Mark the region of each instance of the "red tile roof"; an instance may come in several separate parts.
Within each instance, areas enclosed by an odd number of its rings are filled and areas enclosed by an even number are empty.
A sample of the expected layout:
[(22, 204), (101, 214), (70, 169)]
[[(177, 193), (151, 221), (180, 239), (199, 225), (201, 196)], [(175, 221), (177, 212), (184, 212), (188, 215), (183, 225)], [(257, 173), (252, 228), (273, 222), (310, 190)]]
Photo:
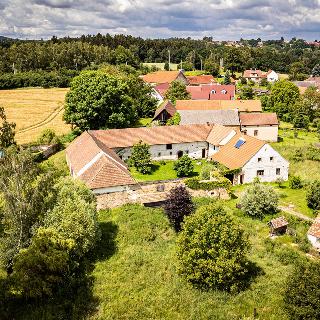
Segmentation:
[(276, 218), (271, 220), (270, 223), (273, 227), (275, 229), (277, 229), (288, 225), (288, 223), (285, 218), (281, 216), (281, 217)]
[(171, 101), (166, 100), (159, 106), (155, 112), (153, 119), (157, 118), (162, 111), (166, 110), (171, 117), (176, 113), (176, 109), (174, 105), (173, 105)]
[(176, 100), (176, 109), (179, 110), (233, 110), (237, 109), (241, 112), (262, 112), (261, 101), (259, 100)]
[[(207, 141), (207, 138), (211, 132), (216, 132), (215, 139), (210, 140), (212, 144), (218, 145), (219, 143), (232, 129), (224, 127), (220, 125), (206, 124), (195, 124), (191, 125), (161, 126), (151, 127), (131, 128), (121, 129), (99, 130), (89, 131), (90, 135), (94, 136), (98, 140), (110, 148), (120, 148), (131, 147), (141, 140), (150, 145), (170, 144), (177, 143)], [(221, 134), (223, 136), (220, 141)]]
[(320, 238), (320, 217), (316, 218), (315, 220), (308, 231), (308, 234), (313, 236), (317, 238)]
[(267, 125), (277, 125), (279, 124), (276, 113), (240, 113), (240, 119), (241, 125), (248, 126)]
[(211, 75), (201, 75), (197, 76), (187, 76), (187, 78), (189, 82), (190, 86), (191, 85), (210, 84), (215, 82), (215, 80), (213, 76)]
[(166, 92), (168, 89), (170, 85), (169, 83), (162, 83), (157, 85), (153, 88), (163, 97), (164, 97)]
[(191, 99), (196, 100), (230, 100), (234, 98), (235, 92), (235, 86), (233, 85), (203, 85), (201, 86), (187, 86), (187, 90), (191, 95)]
[(158, 71), (150, 73), (149, 73), (143, 76), (142, 75), (142, 79), (146, 82), (151, 83), (159, 83), (157, 84), (164, 83), (170, 83), (177, 79), (181, 72), (182, 71)]
[(250, 70), (245, 70), (243, 74), (243, 77), (246, 78), (266, 78), (267, 74), (262, 72), (261, 70), (255, 69), (248, 69)]

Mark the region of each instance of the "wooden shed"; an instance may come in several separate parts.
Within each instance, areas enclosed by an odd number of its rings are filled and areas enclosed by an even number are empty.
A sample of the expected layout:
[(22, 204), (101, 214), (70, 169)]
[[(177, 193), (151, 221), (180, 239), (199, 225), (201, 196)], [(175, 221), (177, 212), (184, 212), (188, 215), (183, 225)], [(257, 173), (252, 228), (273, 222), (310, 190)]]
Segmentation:
[(281, 235), (286, 233), (287, 229), (288, 223), (284, 217), (277, 217), (279, 218), (272, 219), (268, 224), (270, 227), (270, 234), (273, 235)]

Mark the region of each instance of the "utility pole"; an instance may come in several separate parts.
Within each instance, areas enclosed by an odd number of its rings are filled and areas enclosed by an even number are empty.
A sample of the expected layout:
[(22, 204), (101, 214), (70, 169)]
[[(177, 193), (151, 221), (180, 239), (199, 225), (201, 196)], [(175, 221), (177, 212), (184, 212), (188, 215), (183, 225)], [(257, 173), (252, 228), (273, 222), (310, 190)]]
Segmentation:
[(200, 59), (201, 67), (201, 72), (202, 70), (202, 58)]
[(169, 72), (171, 70), (170, 66), (171, 60), (170, 54), (170, 50), (168, 50), (169, 62)]
[(183, 65), (182, 58), (180, 64), (180, 69), (183, 69)]

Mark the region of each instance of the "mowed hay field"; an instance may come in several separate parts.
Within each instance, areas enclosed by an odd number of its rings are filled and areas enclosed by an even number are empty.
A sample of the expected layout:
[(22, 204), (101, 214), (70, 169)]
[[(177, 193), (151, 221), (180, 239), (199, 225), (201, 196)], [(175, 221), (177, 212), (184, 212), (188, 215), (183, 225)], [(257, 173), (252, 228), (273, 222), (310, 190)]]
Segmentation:
[(64, 102), (65, 96), (69, 89), (61, 88), (46, 89), (38, 88), (30, 88), (26, 89), (6, 90), (0, 90), (0, 106), (4, 106), (8, 120), (16, 123), (16, 139), (19, 144), (27, 143), (35, 141), (44, 129), (51, 128), (59, 135), (67, 133), (71, 130), (70, 125), (65, 124), (62, 119), (64, 108)]

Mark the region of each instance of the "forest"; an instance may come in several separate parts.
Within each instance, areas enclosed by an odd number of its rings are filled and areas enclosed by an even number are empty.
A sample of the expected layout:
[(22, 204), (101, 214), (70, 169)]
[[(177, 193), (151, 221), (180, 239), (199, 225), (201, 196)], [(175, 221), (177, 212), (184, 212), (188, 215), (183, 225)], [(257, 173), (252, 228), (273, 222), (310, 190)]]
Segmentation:
[(294, 68), (296, 73), (309, 74), (314, 66), (320, 61), (320, 48), (310, 44), (301, 39), (292, 38), (289, 42), (285, 42), (283, 38), (279, 40), (259, 41), (261, 39), (242, 40), (238, 41), (236, 46), (230, 46), (225, 42), (219, 42), (213, 41), (212, 37), (205, 37), (199, 40), (189, 38), (145, 39), (128, 35), (103, 35), (99, 33), (95, 35), (84, 35), (78, 38), (65, 37), (61, 38), (53, 37), (49, 40), (23, 40), (4, 38), (0, 38), (0, 73), (13, 73), (43, 70), (48, 71), (58, 71), (63, 69), (76, 70), (91, 68), (102, 63), (117, 64), (127, 64), (138, 68), (142, 62), (164, 62), (168, 60), (169, 49), (172, 63), (185, 63), (195, 69), (201, 69), (201, 63), (207, 60), (218, 63), (223, 59), (225, 68), (237, 73), (249, 68), (255, 68), (263, 70), (272, 69), (281, 73), (290, 73), (290, 68)]

